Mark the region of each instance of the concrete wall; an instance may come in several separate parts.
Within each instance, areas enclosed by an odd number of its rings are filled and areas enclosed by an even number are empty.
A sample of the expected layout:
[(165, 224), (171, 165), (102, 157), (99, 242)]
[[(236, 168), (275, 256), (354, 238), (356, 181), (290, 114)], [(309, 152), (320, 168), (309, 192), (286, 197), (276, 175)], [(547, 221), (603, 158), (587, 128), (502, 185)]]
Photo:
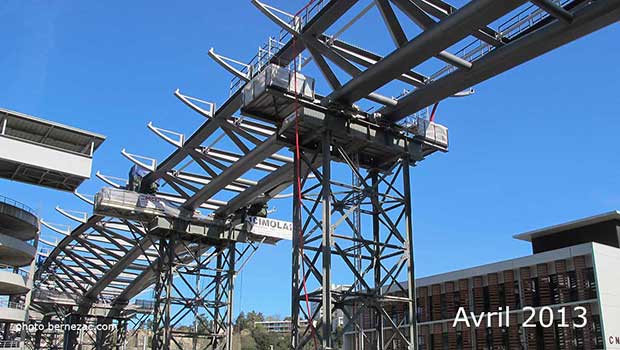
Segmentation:
[(85, 178), (89, 178), (91, 174), (91, 169), (92, 159), (86, 156), (42, 146), (27, 142), (6, 137), (0, 137), (0, 159), (4, 159), (16, 163), (25, 163), (39, 168), (52, 170)]
[(598, 290), (602, 314), (603, 337), (608, 350), (615, 350), (620, 349), (620, 253), (620, 249), (598, 244), (593, 244), (594, 252), (594, 262), (597, 279)]
[(12, 308), (4, 307), (0, 307), (0, 322), (22, 322), (26, 320), (26, 314), (25, 310), (16, 309)]

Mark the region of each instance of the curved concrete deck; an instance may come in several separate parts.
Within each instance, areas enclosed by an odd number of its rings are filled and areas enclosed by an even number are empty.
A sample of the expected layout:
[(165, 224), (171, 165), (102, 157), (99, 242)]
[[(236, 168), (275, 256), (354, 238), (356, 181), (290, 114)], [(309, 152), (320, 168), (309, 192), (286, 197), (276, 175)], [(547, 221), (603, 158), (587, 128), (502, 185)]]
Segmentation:
[(11, 200), (1, 197), (0, 198), (0, 233), (25, 241), (26, 240), (30, 240), (35, 238), (39, 228), (38, 218), (23, 206), (21, 208), (19, 202), (8, 202)]
[(27, 285), (26, 279), (21, 275), (17, 273), (13, 273), (9, 271), (0, 271), (0, 294), (4, 295), (8, 295), (23, 294), (27, 293), (30, 289)]
[(28, 243), (16, 238), (0, 233), (0, 264), (20, 267), (28, 265), (34, 258), (36, 254), (36, 248)]

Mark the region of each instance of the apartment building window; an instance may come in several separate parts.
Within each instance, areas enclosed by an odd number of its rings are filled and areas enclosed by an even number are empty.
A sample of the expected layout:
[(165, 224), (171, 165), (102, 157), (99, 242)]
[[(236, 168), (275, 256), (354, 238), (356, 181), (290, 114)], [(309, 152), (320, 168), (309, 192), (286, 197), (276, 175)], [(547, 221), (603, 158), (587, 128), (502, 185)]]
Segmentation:
[(418, 337), (418, 344), (419, 350), (426, 350), (426, 337), (422, 335), (421, 335), (419, 336)]
[[(456, 313), (461, 306), (462, 306), (461, 304), (460, 291), (455, 291), (457, 292), (453, 292), (453, 302), (455, 311)], [(457, 315), (452, 315), (455, 316)]]
[(490, 312), (490, 298), (489, 287), (487, 286), (486, 285), (483, 289), (484, 307), (483, 311), (486, 312)]
[(449, 347), (449, 338), (448, 333), (443, 333), (442, 336), (442, 350), (450, 350)]
[(433, 310), (434, 312), (433, 303), (433, 296), (431, 295), (432, 296), (428, 296), (428, 303), (427, 303), (429, 311), (429, 320), (435, 320), (435, 316)]
[(447, 298), (446, 294), (441, 294), (440, 297), (440, 310), (441, 316), (440, 314), (441, 319), (446, 319), (448, 318), (447, 311)]
[(603, 349), (605, 345), (603, 340), (600, 316), (598, 315), (593, 315), (592, 318), (591, 328), (593, 336), (594, 349)]
[(530, 281), (531, 290), (532, 294), (532, 301), (533, 305), (530, 306), (536, 307), (540, 306), (540, 300), (539, 285), (538, 278), (532, 278)]
[(554, 274), (549, 276), (549, 286), (552, 302), (552, 304), (558, 304), (562, 303), (562, 297), (561, 293), (560, 288), (559, 278), (557, 274)]
[(499, 284), (498, 287), (499, 305), (502, 306), (506, 306), (507, 304), (506, 296), (506, 292), (504, 284)]
[(566, 273), (566, 285), (568, 289), (568, 293), (569, 301), (572, 302), (577, 301), (579, 297), (578, 294), (578, 286), (577, 282), (576, 271), (570, 271)]
[(457, 331), (456, 334), (456, 350), (463, 350), (463, 335), (462, 331)]
[(501, 350), (510, 350), (510, 343), (509, 330), (507, 327), (503, 327), (502, 329), (501, 327), (502, 345)]
[(514, 281), (512, 282), (513, 286), (515, 299), (515, 303), (514, 308), (516, 309), (520, 309), (522, 305), (521, 304), (521, 297), (520, 293), (519, 282), (518, 281)]
[(554, 323), (554, 327), (555, 345), (557, 349), (563, 349), (567, 348), (565, 336), (564, 329), (559, 327), (558, 323)]
[(493, 329), (491, 328), (486, 328), (485, 340), (485, 344), (484, 349), (487, 350), (494, 350), (493, 345)]
[(396, 307), (392, 306), (391, 311), (391, 317), (392, 321), (396, 324), (399, 324), (400, 320), (400, 314), (397, 309)]
[(588, 268), (584, 270), (586, 295), (587, 300), (588, 299), (593, 299), (597, 298), (597, 289), (594, 271), (593, 268)]
[[(574, 336), (573, 342), (575, 350), (584, 350), (585, 348), (584, 332), (584, 328), (575, 328), (573, 332)], [(573, 322), (581, 322), (581, 320), (577, 318), (573, 319)]]
[[(416, 318), (417, 322), (422, 322), (423, 318), (424, 309), (421, 305), (420, 302), (420, 298), (416, 298)], [(406, 316), (408, 316), (407, 313)]]

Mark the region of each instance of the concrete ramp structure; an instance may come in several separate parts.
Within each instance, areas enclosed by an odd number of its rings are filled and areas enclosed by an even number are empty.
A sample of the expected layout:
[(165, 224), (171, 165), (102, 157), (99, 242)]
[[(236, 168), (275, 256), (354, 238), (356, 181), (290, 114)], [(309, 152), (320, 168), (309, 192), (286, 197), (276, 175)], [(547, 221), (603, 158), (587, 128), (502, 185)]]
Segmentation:
[(39, 228), (39, 220), (33, 210), (20, 203), (0, 195), (0, 324), (2, 324), (2, 338), (0, 342), (0, 349), (22, 349), (23, 344), (15, 325), (26, 321), (29, 304), (29, 294), (33, 283), (32, 279), (33, 275), (28, 273), (28, 267), (32, 271), (32, 263), (35, 257)]
[(67, 191), (73, 191), (85, 180), (91, 177), (92, 155), (105, 139), (104, 136), (9, 110), (0, 108), (0, 177), (31, 184)]

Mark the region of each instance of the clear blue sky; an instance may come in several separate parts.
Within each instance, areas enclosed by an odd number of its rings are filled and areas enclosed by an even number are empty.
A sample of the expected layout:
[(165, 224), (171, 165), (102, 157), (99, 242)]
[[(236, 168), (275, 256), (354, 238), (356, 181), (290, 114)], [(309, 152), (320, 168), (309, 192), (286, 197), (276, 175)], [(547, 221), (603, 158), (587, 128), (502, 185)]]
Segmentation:
[[(529, 254), (529, 245), (510, 238), (515, 233), (620, 208), (619, 98), (620, 84), (620, 24), (614, 25), (479, 85), (473, 97), (449, 100), (441, 104), (437, 120), (450, 128), (451, 152), (432, 156), (413, 170), (413, 192), (418, 275), (423, 276)], [(104, 134), (109, 138), (96, 154), (94, 169), (112, 175), (125, 176), (130, 163), (119, 155), (121, 148), (162, 159), (173, 150), (146, 130), (147, 121), (190, 135), (204, 120), (188, 109), (171, 95), (177, 87), (188, 94), (222, 103), (227, 98), (230, 75), (211, 62), (206, 53), (212, 45), (220, 52), (242, 60), (253, 56), (259, 44), (278, 29), (246, 1), (117, 1), (95, 2), (73, 1), (8, 1), (0, 2), (1, 41), (3, 49), (0, 58), (0, 106)], [(290, 307), (290, 243), (263, 248), (239, 279), (240, 309), (255, 309), (270, 314), (288, 315)], [(66, 222), (53, 208), (59, 203), (63, 208), (89, 210), (72, 195), (0, 180), (0, 193), (34, 206), (48, 222)], [(384, 52), (391, 45), (383, 29), (373, 23), (378, 18), (374, 12), (344, 39)], [(269, 2), (294, 13), (304, 2), (279, 0)], [(103, 185), (95, 178), (85, 183), (80, 191), (93, 194)], [(290, 210), (279, 206), (276, 217), (286, 219)]]

